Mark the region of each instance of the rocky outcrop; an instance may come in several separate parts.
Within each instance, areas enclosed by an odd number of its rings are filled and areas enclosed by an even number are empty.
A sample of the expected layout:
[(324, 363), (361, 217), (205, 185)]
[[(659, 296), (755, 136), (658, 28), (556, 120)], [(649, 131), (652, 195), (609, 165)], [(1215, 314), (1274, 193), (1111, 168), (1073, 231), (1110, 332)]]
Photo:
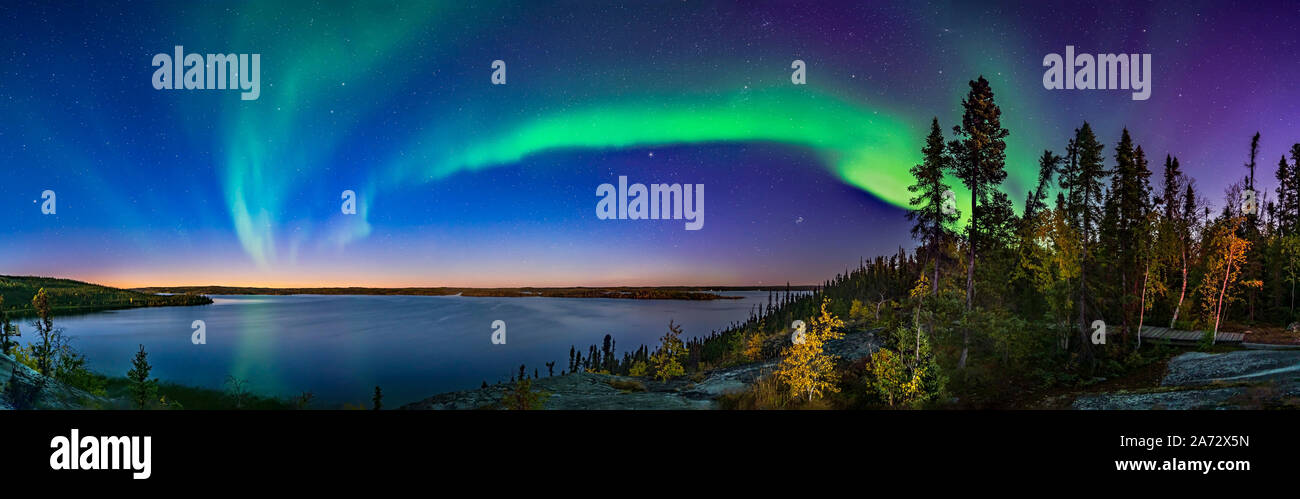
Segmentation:
[[(776, 367), (775, 360), (712, 370), (706, 373), (696, 381), (684, 378), (661, 382), (646, 378), (584, 373), (576, 373), (533, 380), (533, 390), (550, 392), (544, 408), (554, 410), (698, 410), (716, 408), (715, 399), (724, 394), (743, 390)], [(499, 403), (512, 385), (500, 384), (484, 388), (439, 394), (401, 407), (410, 410), (453, 410), (500, 409)], [(827, 344), (827, 350), (848, 362), (868, 356), (880, 347), (875, 335), (868, 331), (856, 331)]]
[(1193, 386), (1216, 382), (1249, 381), (1265, 381), (1269, 380), (1292, 381), (1300, 374), (1300, 351), (1274, 350), (1242, 350), (1219, 354), (1210, 354), (1198, 352), (1191, 352), (1180, 355), (1169, 361), (1167, 374), (1162, 381), (1162, 386)]
[[(689, 398), (683, 392), (667, 383), (648, 382), (643, 379), (590, 373), (576, 373), (566, 375), (541, 378), (533, 381), (533, 390), (550, 393), (545, 405), (546, 409), (563, 410), (696, 409), (709, 409), (709, 401)], [(506, 384), (499, 384), (479, 389), (440, 394), (402, 407), (400, 409), (431, 410), (453, 410), (500, 409), (499, 402), (513, 386)], [(627, 384), (619, 386), (634, 386), (639, 383), (645, 390), (615, 388), (622, 383)]]
[(1300, 397), (1300, 351), (1274, 350), (1241, 350), (1226, 353), (1212, 354), (1197, 352), (1184, 353), (1169, 361), (1166, 374), (1158, 387), (1142, 391), (1093, 394), (1077, 397), (1071, 406), (1076, 409), (1125, 410), (1132, 409), (1235, 409), (1280, 406), (1291, 404)]
[[(15, 390), (9, 385), (13, 382), (20, 392), (33, 386), (39, 387), (33, 400), (23, 400), (20, 405), (30, 404), (27, 408), (57, 410), (68, 410), (106, 408), (111, 401), (105, 398), (96, 396), (82, 390), (67, 386), (49, 377), (43, 376), (27, 366), (16, 361), (8, 355), (0, 354), (0, 394), (4, 394), (6, 390)], [(0, 410), (16, 409), (8, 401), (8, 396), (0, 396)]]

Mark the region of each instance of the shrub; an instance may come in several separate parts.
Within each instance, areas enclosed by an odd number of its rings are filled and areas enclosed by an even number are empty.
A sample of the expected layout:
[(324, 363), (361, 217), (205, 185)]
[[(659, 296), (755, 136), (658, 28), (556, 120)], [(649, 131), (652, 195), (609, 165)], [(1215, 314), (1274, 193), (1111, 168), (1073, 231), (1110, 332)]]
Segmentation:
[(629, 375), (636, 377), (643, 377), (647, 374), (648, 370), (648, 366), (645, 361), (637, 360), (632, 365), (629, 370)]
[(544, 408), (545, 403), (549, 398), (551, 393), (543, 391), (532, 391), (530, 378), (515, 382), (514, 389), (506, 393), (502, 399), (501, 404), (505, 409), (512, 410), (539, 410)]
[(607, 383), (614, 388), (626, 392), (642, 392), (646, 391), (646, 387), (642, 383), (631, 380), (612, 380)]
[(743, 352), (744, 358), (749, 361), (756, 361), (760, 359), (762, 355), (764, 336), (761, 330), (748, 335)]
[(806, 397), (808, 401), (827, 393), (839, 393), (838, 376), (834, 369), (836, 357), (823, 351), (826, 342), (843, 337), (844, 323), (828, 311), (829, 299), (823, 299), (819, 316), (812, 318), (802, 342), (793, 344), (782, 351), (782, 359), (775, 376), (790, 388), (791, 395), (795, 397)]
[(87, 392), (94, 395), (103, 397), (107, 395), (106, 387), (107, 381), (104, 376), (89, 371), (85, 366), (85, 357), (67, 349), (58, 358), (54, 366), (53, 377), (64, 384)]
[(655, 378), (664, 381), (683, 375), (685, 371), (683, 364), (688, 353), (679, 336), (683, 331), (670, 320), (669, 330), (661, 340), (660, 346), (651, 357), (651, 361), (655, 369)]

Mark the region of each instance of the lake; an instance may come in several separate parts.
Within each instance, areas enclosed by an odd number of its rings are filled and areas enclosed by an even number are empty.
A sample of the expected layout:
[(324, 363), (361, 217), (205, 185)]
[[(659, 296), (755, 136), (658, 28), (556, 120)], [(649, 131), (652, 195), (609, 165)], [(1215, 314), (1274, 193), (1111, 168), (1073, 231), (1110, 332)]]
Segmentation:
[[(683, 339), (705, 335), (747, 318), (753, 306), (767, 301), (768, 292), (727, 292), (742, 299), (703, 301), (569, 298), (511, 298), (443, 296), (213, 296), (214, 305), (128, 309), (54, 318), (94, 371), (123, 377), (140, 343), (148, 350), (154, 378), (184, 384), (224, 390), (227, 375), (246, 380), (249, 390), (260, 395), (295, 396), (305, 391), (314, 392), (314, 408), (334, 408), (346, 403), (369, 405), (374, 386), (383, 387), (385, 407), (393, 408), (446, 391), (476, 388), (483, 382), (508, 381), (522, 364), (547, 376), (546, 362), (555, 361), (555, 375), (567, 368), (570, 345), (586, 353), (588, 345), (601, 343), (605, 334), (613, 335), (619, 357), (643, 344), (655, 346), (671, 319), (683, 327)], [(506, 321), (506, 345), (495, 345), (490, 341), (496, 319)], [(207, 344), (191, 344), (192, 322), (204, 320)]]

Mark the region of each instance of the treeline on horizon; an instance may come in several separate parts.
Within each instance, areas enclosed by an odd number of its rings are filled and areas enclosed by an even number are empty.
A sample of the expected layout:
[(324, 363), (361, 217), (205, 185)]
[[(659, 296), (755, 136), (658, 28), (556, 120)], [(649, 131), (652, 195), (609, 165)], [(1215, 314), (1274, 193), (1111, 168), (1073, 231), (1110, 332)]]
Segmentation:
[(44, 289), (52, 302), (58, 304), (53, 307), (53, 313), (62, 313), (122, 308), (162, 306), (182, 306), (212, 304), (212, 300), (206, 296), (190, 295), (157, 295), (108, 287), (67, 279), (30, 276), (0, 276), (0, 308), (16, 317), (26, 317), (37, 313), (30, 304), (40, 289)]
[(367, 287), (279, 288), (212, 286), (151, 287), (133, 289), (143, 293), (167, 293), (201, 295), (391, 295), (414, 296), (445, 296), (458, 295), (476, 297), (536, 297), (695, 300), (738, 299), (742, 297), (721, 295), (713, 292), (766, 291), (788, 288), (806, 290), (815, 286), (789, 286), (785, 287), (759, 286), (717, 286), (707, 287), (671, 286), (576, 287), (467, 288), (453, 287), (428, 287), (382, 288)]
[[(1201, 349), (1213, 349), (1216, 330), (1280, 330), (1297, 337), (1296, 283), (1300, 280), (1300, 142), (1268, 172), (1259, 152), (1259, 133), (1242, 141), (1241, 177), (1225, 191), (1218, 211), (1172, 154), (1152, 159), (1126, 127), (1109, 150), (1086, 121), (1062, 141), (1062, 148), (1039, 155), (1037, 184), (1025, 194), (1018, 215), (1012, 197), (1004, 190), (1007, 130), (990, 84), (982, 77), (971, 82), (958, 123), (946, 137), (937, 116), (921, 149), (924, 161), (910, 169), (914, 181), (908, 214), (916, 250), (876, 257), (802, 295), (781, 295), (742, 322), (685, 343), (686, 373), (788, 355), (792, 320), (814, 320), (824, 299), (832, 315), (846, 318), (846, 329), (876, 329), (890, 355), (875, 355), (863, 365), (836, 364), (838, 387), (829, 391), (829, 407), (931, 406), (1014, 407), (1026, 394), (1061, 387), (1078, 387), (1125, 375), (1175, 353), (1165, 342), (1144, 347), (1139, 331), (1144, 325), (1203, 331)], [(634, 365), (658, 354), (643, 346), (617, 360), (609, 337), (602, 346), (591, 346), (576, 368), (629, 375)], [(950, 178), (962, 183), (972, 195), (959, 206), (944, 208)], [(764, 404), (751, 392), (746, 407), (788, 407), (790, 396)], [(1261, 192), (1257, 176), (1271, 173), (1279, 184), (1272, 192)], [(1105, 322), (1105, 344), (1093, 344), (1096, 320)], [(771, 380), (751, 390), (785, 394), (793, 387), (771, 387)], [(966, 225), (957, 225), (965, 209), (971, 214)]]

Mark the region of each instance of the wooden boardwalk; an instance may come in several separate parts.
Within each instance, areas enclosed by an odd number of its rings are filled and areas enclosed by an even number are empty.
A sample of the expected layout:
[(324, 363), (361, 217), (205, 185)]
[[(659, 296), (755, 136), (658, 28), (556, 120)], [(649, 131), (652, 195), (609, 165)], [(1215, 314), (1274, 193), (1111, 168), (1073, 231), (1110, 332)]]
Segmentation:
[[(1178, 330), (1161, 327), (1144, 326), (1141, 331), (1141, 338), (1144, 340), (1167, 340), (1175, 344), (1194, 344), (1199, 342), (1204, 335), (1204, 331), (1192, 331)], [(1242, 343), (1244, 339), (1244, 334), (1240, 333), (1218, 332), (1216, 338), (1216, 343), (1227, 343), (1231, 344)]]

